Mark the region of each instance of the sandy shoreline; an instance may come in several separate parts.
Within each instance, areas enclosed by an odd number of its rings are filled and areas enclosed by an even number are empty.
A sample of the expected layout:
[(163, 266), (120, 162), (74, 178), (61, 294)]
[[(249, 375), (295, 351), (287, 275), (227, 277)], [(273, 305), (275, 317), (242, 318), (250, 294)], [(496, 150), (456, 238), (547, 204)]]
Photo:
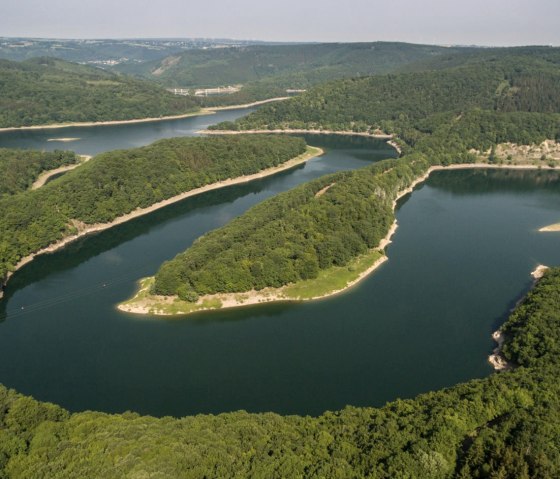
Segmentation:
[(555, 224), (543, 227), (538, 230), (540, 232), (560, 232), (560, 223), (556, 223), (558, 224)]
[(208, 135), (228, 135), (251, 134), (322, 134), (348, 136), (358, 136), (376, 139), (390, 140), (394, 138), (394, 136), (390, 134), (373, 134), (360, 132), (346, 131), (323, 130), (305, 129), (276, 129), (272, 130), (245, 130), (241, 131), (227, 130), (201, 130), (196, 133)]
[[(344, 288), (319, 296), (302, 299), (287, 298), (283, 293), (284, 287), (278, 288), (266, 288), (260, 291), (255, 290), (239, 293), (208, 295), (200, 297), (197, 304), (201, 306), (205, 303), (218, 301), (222, 305), (218, 307), (201, 307), (192, 312), (232, 308), (271, 302), (288, 301), (308, 301), (322, 299), (342, 293), (357, 284), (371, 274), (382, 264), (389, 259), (384, 255), (355, 279), (349, 282)], [(424, 174), (413, 181), (410, 186), (399, 192), (393, 202), (393, 211), (395, 211), (398, 201), (405, 196), (413, 191), (416, 186), (426, 181), (432, 172), (446, 170), (479, 169), (508, 169), (527, 170), (540, 169), (537, 165), (492, 165), (480, 163), (473, 164), (460, 164), (445, 166), (431, 166)], [(149, 303), (130, 305), (125, 302), (118, 305), (117, 308), (122, 311), (135, 314), (178, 315), (184, 315), (190, 313), (177, 313), (157, 312), (153, 305), (157, 303), (170, 305), (176, 300), (176, 296), (154, 296), (154, 301)], [(383, 251), (390, 242), (398, 227), (396, 218), (390, 229), (374, 250), (379, 250)], [(553, 170), (558, 168), (546, 167), (540, 168)]]
[(72, 242), (87, 235), (102, 231), (155, 211), (172, 204), (190, 197), (214, 190), (237, 184), (245, 183), (270, 176), (295, 167), (306, 162), (311, 159), (324, 153), (322, 149), (314, 147), (308, 147), (308, 151), (303, 154), (277, 166), (265, 169), (253, 174), (225, 180), (191, 190), (159, 202), (145, 208), (138, 209), (117, 218), (111, 222), (98, 224), (89, 225), (85, 228), (74, 235), (66, 237), (40, 250), (21, 259), (15, 266), (13, 272), (9, 272), (3, 282), (0, 288), (0, 299), (2, 296), (2, 289), (14, 273), (25, 265), (31, 262), (36, 256), (57, 251)]
[[(164, 121), (180, 119), (197, 116), (210, 115), (218, 111), (248, 108), (272, 102), (285, 100), (291, 97), (278, 97), (270, 99), (258, 101), (252, 103), (239, 105), (234, 105), (222, 107), (202, 108), (194, 112), (176, 115), (157, 117), (143, 118), (127, 120), (119, 120), (92, 122), (76, 122), (39, 125), (15, 127), (8, 127), (0, 128), (0, 132), (35, 130), (48, 129), (56, 129), (74, 127), (82, 127), (101, 126), (116, 125), (131, 124)], [(55, 139), (53, 141), (65, 141)]]
[[(494, 369), (496, 371), (506, 371), (514, 368), (515, 364), (508, 362), (502, 353), (503, 345), (506, 338), (501, 328), (492, 333), (492, 339), (498, 344), (493, 350), (492, 354), (488, 356), (488, 361)], [(530, 274), (533, 279), (535, 284), (542, 278), (549, 267), (539, 264)], [(511, 311), (513, 312), (522, 302), (523, 298), (522, 297)]]
[(77, 163), (60, 167), (55, 169), (46, 171), (42, 173), (32, 185), (31, 190), (37, 189), (43, 186), (51, 177), (64, 172), (70, 171), (82, 165), (93, 157), (89, 155), (78, 155), (81, 157), (81, 161)]

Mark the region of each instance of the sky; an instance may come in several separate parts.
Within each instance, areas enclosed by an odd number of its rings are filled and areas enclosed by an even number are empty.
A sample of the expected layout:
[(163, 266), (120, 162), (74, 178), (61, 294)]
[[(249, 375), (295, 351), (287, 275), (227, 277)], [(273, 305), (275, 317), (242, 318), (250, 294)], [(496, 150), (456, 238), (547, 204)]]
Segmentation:
[(60, 38), (224, 38), (277, 41), (315, 41), (338, 42), (373, 41), (398, 41), (433, 44), (488, 45), (560, 45), (560, 0), (464, 0), (285, 0), (274, 2), (263, 0), (93, 0), (0, 0), (0, 36)]

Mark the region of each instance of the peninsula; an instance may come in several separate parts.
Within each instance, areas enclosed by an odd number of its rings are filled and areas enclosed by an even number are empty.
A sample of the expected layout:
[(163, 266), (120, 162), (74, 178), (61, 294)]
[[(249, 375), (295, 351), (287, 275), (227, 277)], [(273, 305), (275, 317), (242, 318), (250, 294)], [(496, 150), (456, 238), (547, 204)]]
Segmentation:
[[(38, 189), (23, 192), (4, 199), (0, 202), (0, 244), (7, 245), (0, 258), (0, 276), (4, 285), (13, 272), (32, 260), (36, 255), (55, 251), (82, 236), (109, 228), (191, 196), (230, 185), (254, 180), (294, 167), (322, 153), (320, 149), (306, 146), (303, 140), (295, 138), (268, 136), (256, 142), (254, 137), (245, 136), (233, 138), (181, 138), (159, 141), (146, 147), (101, 154), (57, 180)], [(20, 219), (15, 225), (10, 218), (16, 213)], [(104, 184), (104, 189), (99, 189), (98, 184)]]

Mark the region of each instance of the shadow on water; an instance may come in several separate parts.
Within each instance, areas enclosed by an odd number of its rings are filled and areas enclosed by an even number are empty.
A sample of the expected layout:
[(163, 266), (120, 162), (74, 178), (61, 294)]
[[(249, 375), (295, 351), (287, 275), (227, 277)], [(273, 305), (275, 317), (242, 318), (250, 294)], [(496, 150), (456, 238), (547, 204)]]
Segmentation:
[(197, 326), (206, 326), (214, 324), (241, 322), (257, 318), (259, 319), (270, 318), (281, 316), (301, 305), (301, 301), (286, 301), (282, 302), (265, 303), (250, 305), (218, 311), (204, 311), (186, 316), (179, 316), (175, 319), (170, 319), (167, 321), (183, 320), (187, 319)]
[(544, 170), (503, 170), (481, 169), (474, 169), (470, 170), (457, 170), (441, 171), (431, 175), (427, 182), (429, 186), (458, 195), (471, 195), (479, 193), (487, 194), (489, 192), (531, 192), (538, 188), (545, 191), (558, 192), (560, 185), (560, 172)]

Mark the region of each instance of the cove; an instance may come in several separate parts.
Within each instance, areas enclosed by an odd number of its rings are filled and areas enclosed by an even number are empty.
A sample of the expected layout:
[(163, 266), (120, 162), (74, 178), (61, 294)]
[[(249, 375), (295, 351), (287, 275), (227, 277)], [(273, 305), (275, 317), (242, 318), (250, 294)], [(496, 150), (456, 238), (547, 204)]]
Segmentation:
[(13, 276), (0, 309), (0, 382), (39, 399), (55, 402), (72, 410), (134, 411), (161, 416), (238, 410), (315, 414), (347, 405), (375, 406), (397, 397), (408, 397), (492, 372), (485, 359), (492, 348), (490, 334), (530, 283), (529, 273), (537, 263), (559, 264), (558, 236), (537, 233), (539, 227), (559, 221), (560, 185), (556, 172), (456, 171), (434, 173), (427, 182), (401, 201), (396, 215), (400, 226), (388, 251), (389, 260), (380, 270), (346, 293), (319, 302), (266, 305), (195, 315), (186, 319), (139, 318), (117, 312), (113, 306), (131, 294), (138, 278), (153, 274), (161, 262), (183, 250), (201, 234), (224, 223), (266, 197), (331, 171), (360, 167), (392, 154), (383, 143), (361, 138), (312, 137), (308, 143), (326, 148), (328, 154), (294, 170), (254, 183), (207, 193), (76, 243), (54, 255), (42, 256)]

